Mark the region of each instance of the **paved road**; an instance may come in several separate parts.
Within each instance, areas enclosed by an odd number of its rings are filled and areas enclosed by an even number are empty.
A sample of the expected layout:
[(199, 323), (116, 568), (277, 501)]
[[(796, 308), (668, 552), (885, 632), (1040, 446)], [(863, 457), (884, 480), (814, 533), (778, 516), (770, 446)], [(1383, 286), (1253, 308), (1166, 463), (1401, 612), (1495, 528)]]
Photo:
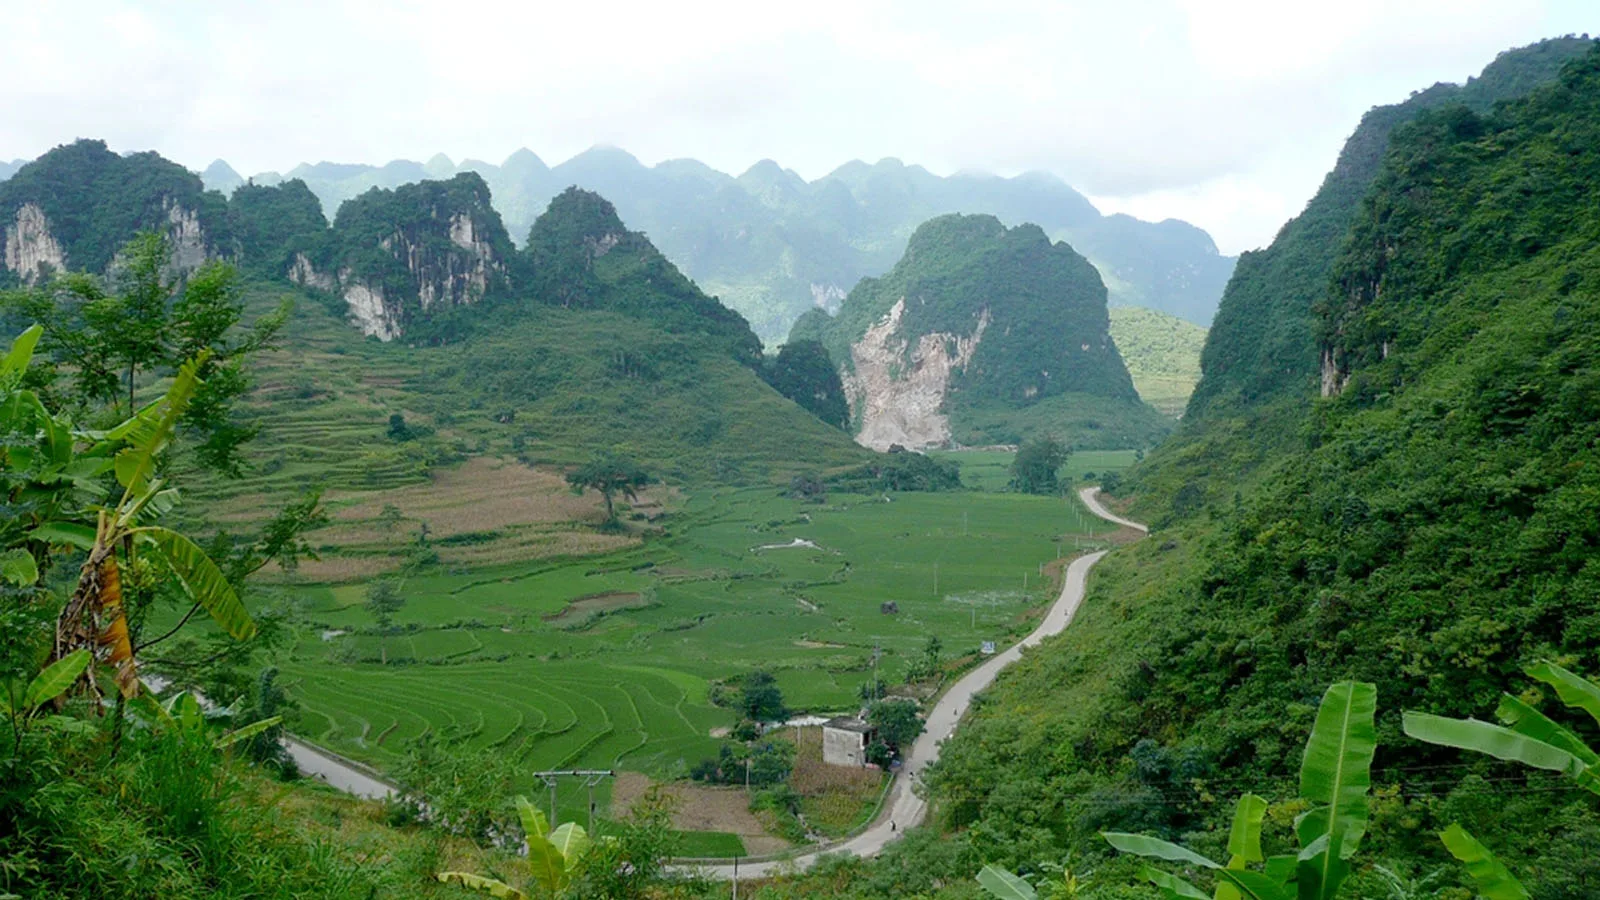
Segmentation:
[(302, 773), (308, 777), (314, 777), (338, 789), (357, 796), (369, 799), (384, 799), (396, 793), (396, 787), (384, 781), (372, 772), (319, 748), (292, 737), (285, 737), (284, 744)]
[(1148, 526), (1119, 516), (1107, 509), (1098, 499), (1099, 487), (1092, 487), (1080, 490), (1080, 497), (1088, 508), (1099, 517), (1118, 524), (1143, 532), (1148, 534)]
[[(892, 787), (884, 811), (870, 827), (854, 837), (811, 853), (785, 860), (739, 864), (738, 877), (761, 877), (786, 868), (806, 869), (823, 853), (848, 853), (860, 856), (874, 856), (908, 829), (921, 823), (926, 813), (926, 802), (910, 788), (917, 775), (939, 758), (940, 743), (951, 735), (974, 695), (988, 687), (1002, 668), (1020, 658), (1022, 650), (1064, 630), (1071, 621), (1085, 595), (1087, 573), (1108, 551), (1101, 551), (1078, 558), (1069, 565), (1060, 595), (1037, 628), (1020, 642), (966, 674), (941, 697), (927, 717), (926, 730), (915, 743)], [(1080, 498), (1098, 516), (1145, 532), (1147, 527), (1113, 515), (1098, 501), (1098, 487), (1081, 489)], [(732, 879), (735, 870), (731, 864), (696, 867), (702, 874), (721, 879)]]

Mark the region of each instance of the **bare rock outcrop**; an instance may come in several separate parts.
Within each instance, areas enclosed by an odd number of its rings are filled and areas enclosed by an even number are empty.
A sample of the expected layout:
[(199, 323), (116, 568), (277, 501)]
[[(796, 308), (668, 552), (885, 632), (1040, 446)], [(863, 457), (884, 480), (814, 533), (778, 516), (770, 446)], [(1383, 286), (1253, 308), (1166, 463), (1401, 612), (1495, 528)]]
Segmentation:
[(67, 258), (60, 244), (51, 232), (46, 216), (37, 203), (27, 203), (18, 208), (14, 221), (5, 227), (4, 257), (6, 268), (28, 283), (36, 282), (47, 270), (65, 271)]
[(901, 331), (906, 299), (900, 298), (883, 318), (868, 328), (863, 337), (850, 348), (854, 371), (844, 375), (843, 381), (854, 419), (860, 422), (857, 443), (881, 451), (895, 444), (914, 450), (945, 446), (952, 440), (949, 419), (943, 411), (953, 372), (966, 369), (992, 319), (985, 307), (971, 335), (931, 333), (918, 336), (907, 361), (909, 338)]

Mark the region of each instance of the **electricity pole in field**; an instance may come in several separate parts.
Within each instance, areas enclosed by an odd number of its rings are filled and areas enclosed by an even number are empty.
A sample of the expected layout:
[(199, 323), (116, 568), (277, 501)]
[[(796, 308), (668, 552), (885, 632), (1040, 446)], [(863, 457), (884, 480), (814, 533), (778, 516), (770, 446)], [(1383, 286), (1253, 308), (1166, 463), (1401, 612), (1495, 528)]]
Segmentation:
[(593, 836), (595, 809), (594, 790), (605, 778), (614, 777), (614, 770), (556, 770), (535, 772), (533, 776), (541, 780), (549, 789), (550, 801), (549, 826), (553, 829), (557, 823), (557, 787), (560, 779), (565, 777), (582, 779), (582, 786), (587, 789), (588, 803), (588, 831)]

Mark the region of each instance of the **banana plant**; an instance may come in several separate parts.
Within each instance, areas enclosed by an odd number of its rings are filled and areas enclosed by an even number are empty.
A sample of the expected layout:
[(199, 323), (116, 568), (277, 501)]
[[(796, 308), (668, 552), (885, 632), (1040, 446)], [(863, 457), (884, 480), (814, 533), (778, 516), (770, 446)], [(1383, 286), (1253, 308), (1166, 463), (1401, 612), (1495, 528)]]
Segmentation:
[[(179, 691), (163, 703), (156, 700), (147, 687), (138, 701), (159, 725), (175, 732), (193, 735), (204, 735), (214, 719), (232, 716), (237, 713), (233, 707), (208, 711), (204, 699), (189, 691)], [(229, 731), (212, 741), (214, 748), (223, 749), (250, 738), (280, 724), (283, 716), (271, 716)]]
[[(584, 828), (572, 822), (563, 823), (552, 831), (545, 815), (525, 797), (519, 795), (515, 801), (525, 833), (528, 861), (534, 880), (547, 896), (560, 897), (571, 886), (592, 843)], [(436, 877), (440, 882), (460, 884), (465, 887), (484, 891), (495, 897), (521, 900), (527, 896), (524, 892), (495, 879), (466, 872), (451, 871), (437, 873)]]
[[(1344, 682), (1332, 685), (1325, 694), (1304, 753), (1300, 774), (1300, 795), (1312, 805), (1296, 819), (1295, 829), (1300, 848), (1297, 855), (1263, 858), (1260, 845), (1261, 822), (1267, 805), (1260, 797), (1246, 795), (1238, 802), (1229, 841), (1230, 862), (1225, 866), (1173, 843), (1142, 835), (1109, 832), (1102, 835), (1118, 851), (1210, 870), (1217, 882), (1213, 900), (1326, 900), (1336, 897), (1367, 827), (1371, 764), (1376, 746), (1376, 687), (1368, 683)], [(1141, 875), (1161, 889), (1163, 897), (1204, 899), (1208, 894), (1183, 878), (1148, 866)], [(1260, 870), (1248, 867), (1260, 862)]]
[[(114, 504), (92, 508), (96, 524), (91, 531), (74, 522), (45, 523), (29, 534), (32, 539), (48, 543), (63, 543), (88, 551), (75, 590), (57, 620), (54, 656), (60, 658), (80, 649), (90, 649), (113, 670), (114, 681), (124, 699), (136, 697), (139, 686), (135, 649), (130, 639), (120, 580), (120, 567), (129, 563), (142, 551), (157, 559), (198, 609), (205, 609), (222, 629), (237, 640), (249, 639), (255, 632), (254, 622), (218, 567), (195, 542), (173, 530), (144, 522), (170, 509), (177, 499), (176, 490), (166, 489), (157, 472), (160, 460), (174, 439), (178, 423), (199, 385), (198, 366), (204, 363), (203, 356), (182, 366), (165, 396), (101, 438), (101, 446), (111, 441), (122, 445), (110, 462), (122, 494)], [(99, 691), (90, 666), (83, 679), (92, 694)]]
[[(1474, 719), (1456, 719), (1409, 711), (1403, 714), (1403, 729), (1408, 736), (1430, 743), (1487, 754), (1496, 758), (1564, 774), (1592, 793), (1600, 794), (1600, 755), (1575, 733), (1508, 692), (1503, 694), (1495, 714), (1502, 725)], [(1465, 865), (1483, 897), (1493, 900), (1524, 900), (1528, 893), (1490, 851), (1458, 825), (1452, 825), (1439, 837), (1454, 857)], [(1552, 688), (1566, 706), (1582, 710), (1600, 723), (1600, 686), (1547, 660), (1526, 668), (1527, 675)]]

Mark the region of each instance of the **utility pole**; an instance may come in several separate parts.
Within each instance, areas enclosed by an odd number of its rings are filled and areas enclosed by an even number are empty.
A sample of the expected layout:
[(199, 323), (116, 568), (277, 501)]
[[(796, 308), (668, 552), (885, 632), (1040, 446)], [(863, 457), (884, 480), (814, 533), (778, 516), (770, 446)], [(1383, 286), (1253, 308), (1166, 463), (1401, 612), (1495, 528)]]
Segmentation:
[(532, 773), (535, 778), (540, 779), (549, 790), (550, 798), (550, 810), (548, 824), (553, 829), (557, 823), (557, 789), (560, 778), (567, 777), (581, 779), (588, 793), (588, 831), (593, 834), (596, 805), (594, 799), (594, 788), (600, 784), (603, 779), (614, 776), (614, 770), (552, 770)]
[(933, 592), (935, 596), (938, 596), (939, 591), (938, 586), (938, 563), (936, 560), (933, 565)]
[(968, 514), (964, 509), (963, 514), (963, 537), (967, 536), (968, 532)]
[(872, 694), (874, 700), (880, 699), (879, 692), (881, 683), (878, 677), (878, 664), (881, 653), (881, 649), (879, 643), (875, 640), (872, 660), (873, 662), (873, 671)]

